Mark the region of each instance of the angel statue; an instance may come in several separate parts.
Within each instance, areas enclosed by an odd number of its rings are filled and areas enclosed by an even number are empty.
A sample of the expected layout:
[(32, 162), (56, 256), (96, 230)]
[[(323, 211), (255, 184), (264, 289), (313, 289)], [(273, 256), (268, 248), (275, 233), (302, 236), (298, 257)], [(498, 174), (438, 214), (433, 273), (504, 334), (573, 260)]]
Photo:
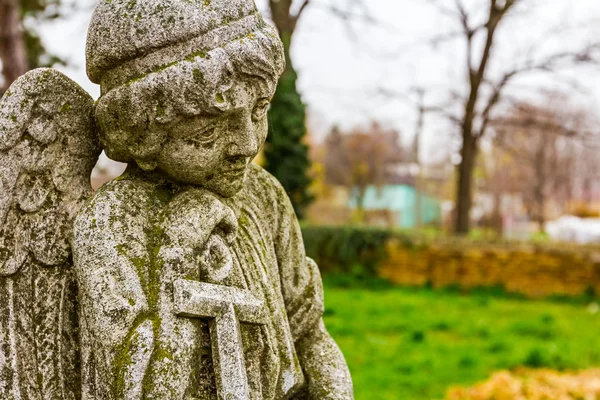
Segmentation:
[[(33, 70), (16, 81), (0, 101), (0, 400), (233, 399), (353, 399), (352, 381), (342, 354), (323, 324), (323, 287), (317, 265), (306, 256), (298, 222), (286, 193), (276, 179), (253, 163), (267, 136), (267, 111), (285, 62), (281, 40), (272, 27), (264, 22), (252, 0), (99, 0), (88, 32), (87, 73), (102, 89), (97, 103), (68, 77), (50, 69)], [(101, 150), (114, 160), (129, 164), (125, 173), (93, 194), (89, 177)]]

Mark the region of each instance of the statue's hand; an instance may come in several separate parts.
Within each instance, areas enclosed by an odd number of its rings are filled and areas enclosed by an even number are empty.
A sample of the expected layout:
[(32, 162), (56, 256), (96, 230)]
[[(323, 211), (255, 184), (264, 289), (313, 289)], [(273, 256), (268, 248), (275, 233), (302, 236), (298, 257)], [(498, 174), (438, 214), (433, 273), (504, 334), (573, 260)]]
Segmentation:
[(204, 248), (200, 258), (201, 278), (202, 281), (215, 284), (221, 284), (230, 276), (233, 271), (233, 257), (228, 245), (219, 234), (213, 234), (210, 237)]
[(233, 259), (229, 248), (237, 236), (237, 220), (233, 211), (210, 192), (199, 189), (191, 189), (175, 197), (169, 204), (163, 224), (167, 236), (171, 241), (173, 246), (181, 248), (186, 252), (191, 251), (198, 258), (200, 269), (200, 277), (202, 281), (218, 284), (223, 282), (230, 274), (233, 268)]

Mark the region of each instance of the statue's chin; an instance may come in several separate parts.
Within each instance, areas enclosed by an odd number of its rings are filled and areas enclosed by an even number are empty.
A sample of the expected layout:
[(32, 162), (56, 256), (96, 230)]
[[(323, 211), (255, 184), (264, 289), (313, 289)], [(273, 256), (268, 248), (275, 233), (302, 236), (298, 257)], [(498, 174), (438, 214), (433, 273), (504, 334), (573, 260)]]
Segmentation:
[(232, 197), (236, 195), (243, 189), (245, 180), (245, 176), (241, 176), (233, 179), (228, 179), (225, 177), (207, 185), (201, 185), (206, 189), (224, 198), (228, 198)]
[(195, 176), (192, 174), (176, 174), (170, 173), (164, 170), (158, 169), (150, 173), (143, 174), (151, 177), (153, 176), (160, 180), (166, 178), (176, 184), (185, 186), (189, 185), (204, 189), (224, 198), (229, 198), (234, 196), (240, 192), (244, 187), (246, 176), (248, 172), (248, 167), (239, 169), (215, 172), (214, 174)]

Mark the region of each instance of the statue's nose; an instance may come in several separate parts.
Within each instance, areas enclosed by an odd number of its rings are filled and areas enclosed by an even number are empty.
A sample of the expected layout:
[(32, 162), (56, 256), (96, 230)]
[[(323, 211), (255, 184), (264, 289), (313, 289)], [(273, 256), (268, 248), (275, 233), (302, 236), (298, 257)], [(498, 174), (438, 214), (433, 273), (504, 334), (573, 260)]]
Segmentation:
[(233, 157), (254, 157), (258, 151), (258, 142), (254, 125), (250, 116), (248, 116), (240, 119), (234, 128), (230, 130), (229, 134), (231, 135), (231, 143), (228, 149), (228, 156)]

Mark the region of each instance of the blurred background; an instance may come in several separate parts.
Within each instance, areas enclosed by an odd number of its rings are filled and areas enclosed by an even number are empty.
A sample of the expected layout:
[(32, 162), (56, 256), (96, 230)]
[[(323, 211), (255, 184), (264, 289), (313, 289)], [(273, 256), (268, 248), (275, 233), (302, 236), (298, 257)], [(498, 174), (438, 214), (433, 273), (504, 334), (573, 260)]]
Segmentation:
[[(600, 328), (600, 152), (600, 1), (584, 0), (256, 0), (259, 7), (280, 32), (289, 61), (270, 108), (270, 136), (257, 162), (275, 175), (287, 189), (301, 222), (308, 254), (320, 264), (325, 281), (327, 325), (347, 357), (354, 378), (357, 399), (600, 399), (600, 350), (596, 338)], [(3, 93), (19, 75), (34, 67), (52, 66), (66, 73), (97, 98), (100, 90), (85, 75), (85, 34), (94, 5), (94, 0), (0, 0), (0, 51)], [(121, 173), (125, 167), (102, 157), (91, 178), (95, 189)]]

